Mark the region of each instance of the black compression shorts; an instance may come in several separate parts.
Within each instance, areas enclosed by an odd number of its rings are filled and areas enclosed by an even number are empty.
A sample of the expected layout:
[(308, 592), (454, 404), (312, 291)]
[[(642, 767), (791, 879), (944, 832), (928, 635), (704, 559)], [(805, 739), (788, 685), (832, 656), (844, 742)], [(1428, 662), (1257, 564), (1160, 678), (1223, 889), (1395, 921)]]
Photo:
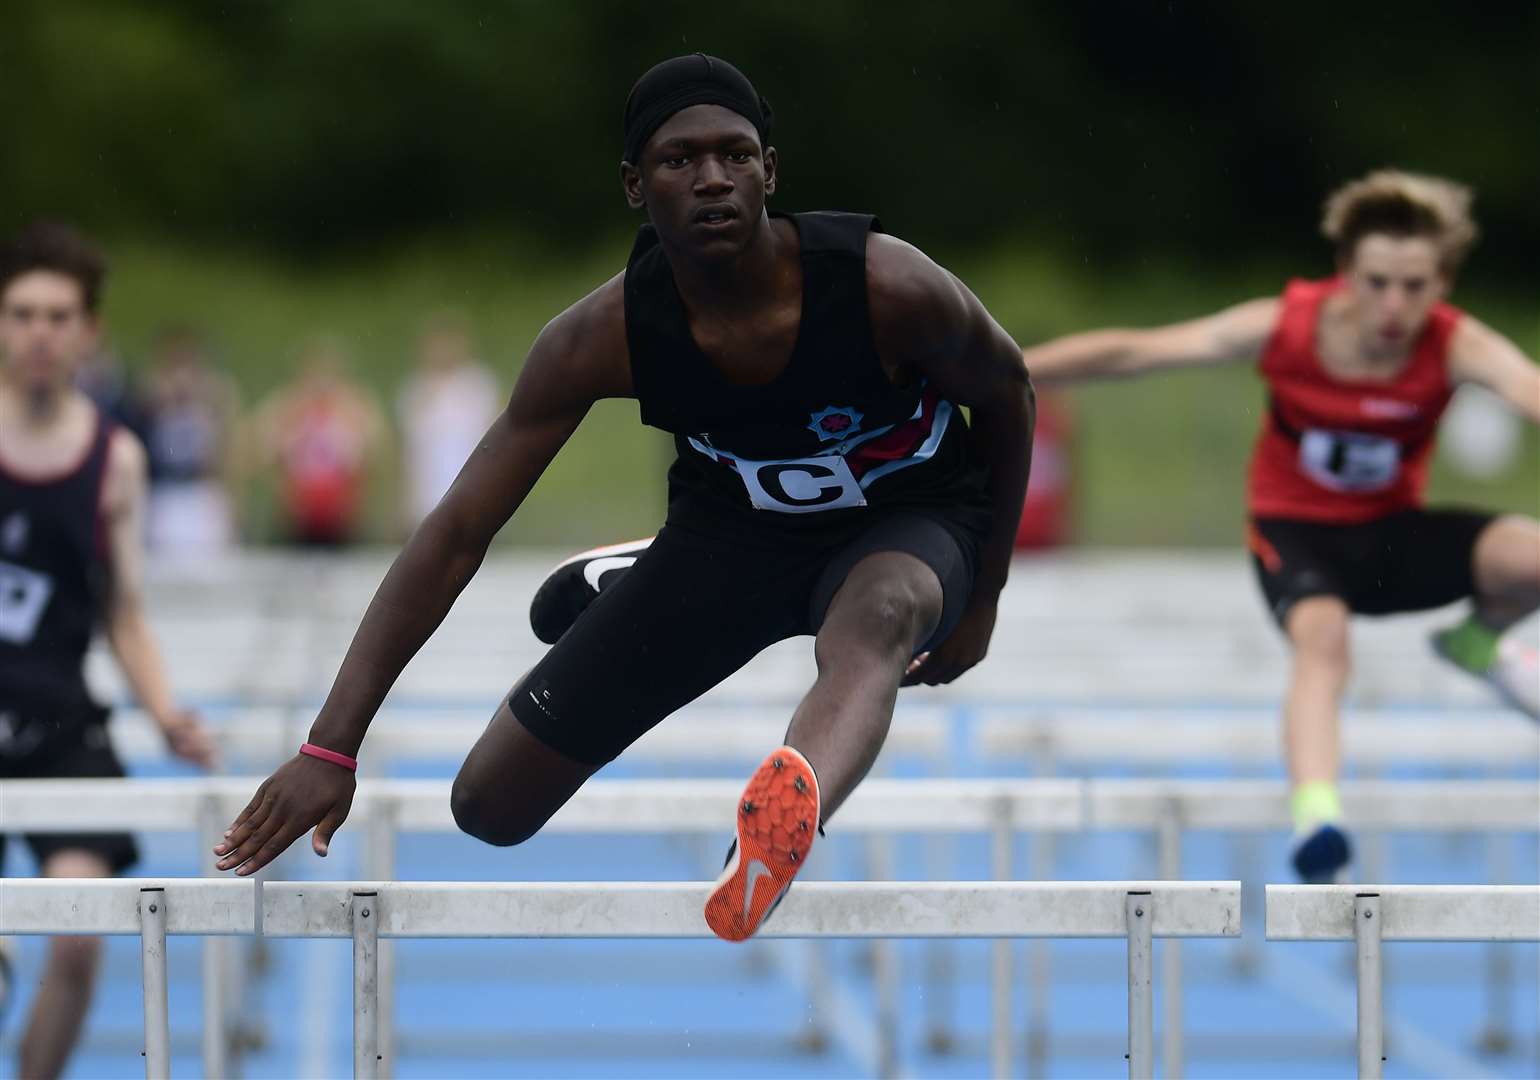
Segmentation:
[(1282, 625), (1290, 609), (1300, 600), (1312, 596), (1338, 596), (1355, 614), (1378, 615), (1427, 610), (1474, 594), (1474, 549), (1479, 536), (1497, 516), (1488, 512), (1458, 509), (1400, 511), (1362, 524), (1339, 525), (1280, 518), (1254, 518), (1249, 545), (1260, 586), (1275, 619)]
[(977, 565), (977, 541), (971, 532), (939, 517), (905, 511), (868, 520), (863, 528), (843, 531), (829, 543), (790, 542), (770, 530), (758, 541), (735, 535), (730, 543), (686, 525), (669, 523), (617, 584), (606, 588), (509, 695), (510, 710), (529, 731), (564, 755), (593, 765), (606, 763), (667, 716), (721, 682), (767, 646), (786, 638), (816, 633), (835, 594), (853, 567), (868, 554), (890, 551), (912, 554), (934, 569), (943, 589), (943, 612), (937, 629), (921, 651), (941, 642), (957, 624), (971, 593)]
[[(107, 711), (91, 705), (64, 718), (16, 708), (0, 707), (0, 779), (61, 779), (120, 778), (127, 775), (113, 748), (106, 729)], [(136, 863), (140, 857), (133, 835), (126, 833), (37, 833), (24, 836), (40, 867), (54, 854), (63, 851), (85, 851), (101, 857), (115, 874), (121, 874)], [(0, 833), (0, 861), (4, 860), (5, 836)]]

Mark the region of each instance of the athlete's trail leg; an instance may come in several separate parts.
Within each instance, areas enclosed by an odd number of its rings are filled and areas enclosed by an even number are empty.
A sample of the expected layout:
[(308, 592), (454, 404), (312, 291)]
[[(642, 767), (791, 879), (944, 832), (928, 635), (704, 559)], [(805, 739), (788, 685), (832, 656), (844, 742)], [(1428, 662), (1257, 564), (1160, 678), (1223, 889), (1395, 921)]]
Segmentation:
[(1286, 613), (1285, 630), (1293, 648), (1293, 665), (1284, 705), (1284, 735), (1290, 782), (1295, 789), (1310, 783), (1335, 784), (1340, 768), (1340, 702), (1350, 670), (1349, 637), (1349, 610), (1339, 598), (1327, 596), (1313, 596), (1300, 600)]
[(1540, 522), (1517, 515), (1509, 515), (1498, 519), (1484, 529), (1478, 538), (1473, 555), (1477, 616), (1489, 629), (1500, 632), (1540, 608)]
[[(100, 964), (102, 941), (98, 937), (58, 936), (50, 939), (45, 971), (20, 1046), (18, 1076), (30, 1078), (54, 1078), (61, 1074), (78, 1037), (85, 1016), (89, 1008)], [(48, 858), (41, 870), (44, 877), (110, 877), (112, 868), (100, 856), (90, 851), (63, 850)]]
[(519, 844), (533, 836), (599, 767), (575, 760), (551, 748), (526, 729), (512, 713), (505, 699), (469, 754), (453, 784), (450, 803), (455, 821), (463, 831), (489, 844), (504, 846)]
[(817, 776), (823, 818), (827, 820), (869, 770), (883, 745), (890, 723), (900, 681), (915, 650), (932, 635), (940, 619), (943, 600), (941, 582), (924, 561), (902, 552), (880, 552), (864, 558), (851, 571), (832, 600), (814, 645), (819, 677), (796, 709), (786, 740), (809, 760)]

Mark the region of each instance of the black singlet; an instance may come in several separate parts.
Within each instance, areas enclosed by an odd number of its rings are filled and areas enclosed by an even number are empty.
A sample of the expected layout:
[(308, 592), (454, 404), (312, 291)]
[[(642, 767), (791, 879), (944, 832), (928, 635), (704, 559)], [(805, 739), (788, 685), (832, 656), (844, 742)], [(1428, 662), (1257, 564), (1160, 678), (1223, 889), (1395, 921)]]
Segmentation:
[(705, 515), (795, 531), (823, 531), (823, 526), (847, 527), (868, 509), (941, 511), (962, 526), (982, 532), (989, 518), (986, 474), (961, 411), (924, 382), (896, 387), (884, 372), (874, 345), (867, 299), (866, 240), (879, 223), (869, 215), (821, 212), (776, 216), (794, 223), (799, 239), (803, 276), (801, 321), (794, 350), (783, 372), (766, 385), (731, 384), (696, 346), (668, 261), (651, 226), (642, 227), (628, 261), (624, 290), (626, 327), (634, 385), (644, 423), (674, 433), (678, 456), (670, 472), (670, 521)]
[(83, 661), (100, 616), (107, 574), (99, 507), (113, 425), (98, 410), (95, 432), (79, 465), (65, 475), (35, 481), (14, 475), (0, 461), (0, 707), (74, 711), (91, 704), (83, 676)]

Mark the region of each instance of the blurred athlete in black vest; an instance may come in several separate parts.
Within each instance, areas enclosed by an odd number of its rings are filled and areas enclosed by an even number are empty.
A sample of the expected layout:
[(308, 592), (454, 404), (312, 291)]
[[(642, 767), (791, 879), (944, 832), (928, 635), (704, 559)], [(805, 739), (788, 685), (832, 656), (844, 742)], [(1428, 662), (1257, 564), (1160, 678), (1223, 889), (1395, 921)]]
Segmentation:
[[(129, 685), (177, 755), (204, 766), (213, 763), (213, 745), (194, 715), (175, 708), (142, 604), (141, 575), (147, 455), (136, 437), (109, 421), (73, 382), (79, 365), (96, 345), (98, 303), (105, 267), (95, 249), (68, 227), (41, 224), (29, 227), (0, 249), (0, 778), (121, 777), (125, 773), (106, 738), (107, 711), (91, 699), (84, 680), (83, 661), (94, 630), (101, 627)], [(20, 1050), (19, 1076), (49, 1077), (61, 1074), (90, 1002), (101, 947), (97, 938), (55, 937)], [(104, 877), (122, 872), (137, 860), (135, 844), (128, 834), (40, 834), (26, 837), (46, 877)]]
[(740, 807), (737, 843), (705, 913), (715, 933), (736, 941), (754, 932), (802, 865), (817, 829), (859, 782), (881, 748), (901, 680), (916, 654), (929, 654), (913, 677), (949, 682), (985, 656), (1026, 483), (1034, 411), (1030, 384), (1016, 347), (962, 282), (861, 214), (768, 214), (776, 182), (777, 153), (768, 144), (769, 108), (744, 76), (725, 62), (699, 54), (663, 62), (639, 79), (627, 104), (622, 186), (629, 205), (648, 214), (625, 270), (552, 321), (534, 343), (511, 400), (442, 502), (415, 533), (376, 594), (303, 750), (264, 784), (217, 850), (220, 868), (251, 874), (311, 827), (319, 854), (347, 813), (355, 787), (348, 766), (387, 690), (475, 572), (487, 546), (597, 399), (637, 398), (644, 422), (675, 434), (667, 524), (618, 585), (606, 590), (511, 693), (466, 761), (454, 786), (453, 810), (463, 830), (496, 845), (531, 837), (593, 772), (667, 715), (714, 686), (775, 640), (812, 633), (819, 676), (794, 713), (786, 741), (751, 778)]

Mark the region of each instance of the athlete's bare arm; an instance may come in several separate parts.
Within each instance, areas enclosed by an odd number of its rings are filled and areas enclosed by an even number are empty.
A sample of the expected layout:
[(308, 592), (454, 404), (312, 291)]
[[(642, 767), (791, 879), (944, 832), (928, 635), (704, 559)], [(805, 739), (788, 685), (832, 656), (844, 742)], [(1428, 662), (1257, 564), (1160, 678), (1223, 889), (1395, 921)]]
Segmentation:
[[(619, 275), (548, 324), (533, 345), (504, 412), (493, 423), (438, 506), (414, 532), (376, 591), (308, 738), (311, 743), (355, 757), (370, 722), (402, 669), (434, 632), (481, 563), (492, 538), (511, 517), (596, 400), (633, 395), (624, 327), (622, 279)], [(313, 849), (324, 856), (330, 838), (347, 814), (354, 792), (353, 773), (329, 763), (297, 754), (264, 783), (233, 824), (226, 840), (215, 848), (219, 868), (250, 874), (268, 863), (305, 832), (314, 827)]]
[(121, 428), (114, 431), (106, 460), (101, 509), (105, 525), (110, 583), (106, 606), (105, 633), (110, 648), (139, 703), (160, 727), (173, 753), (206, 768), (215, 765), (216, 747), (195, 713), (176, 708), (155, 638), (146, 618), (143, 600), (143, 524), (147, 485), (147, 454), (136, 436)]
[(1469, 382), (1483, 386), (1497, 394), (1511, 407), (1532, 422), (1540, 424), (1540, 368), (1509, 339), (1466, 314), (1457, 325), (1451, 342), (1448, 362), (1451, 378), (1457, 382)]
[(1275, 297), (1247, 301), (1206, 317), (1150, 329), (1109, 329), (1069, 335), (1023, 351), (1023, 360), (1038, 385), (1047, 386), (1088, 379), (1131, 376), (1166, 368), (1215, 365), (1258, 357), (1278, 321), (1281, 301)]
[(867, 241), (867, 276), (871, 320), (877, 350), (891, 376), (900, 380), (918, 376), (932, 381), (947, 399), (970, 408), (972, 424), (983, 458), (990, 465), (994, 523), (980, 550), (980, 564), (969, 606), (950, 637), (908, 672), (905, 682), (945, 683), (951, 681), (984, 658), (993, 629), (998, 597), (1008, 575), (1014, 537), (1027, 484), (1035, 410), (1032, 386), (1016, 344), (963, 283), (909, 244), (879, 233)]

